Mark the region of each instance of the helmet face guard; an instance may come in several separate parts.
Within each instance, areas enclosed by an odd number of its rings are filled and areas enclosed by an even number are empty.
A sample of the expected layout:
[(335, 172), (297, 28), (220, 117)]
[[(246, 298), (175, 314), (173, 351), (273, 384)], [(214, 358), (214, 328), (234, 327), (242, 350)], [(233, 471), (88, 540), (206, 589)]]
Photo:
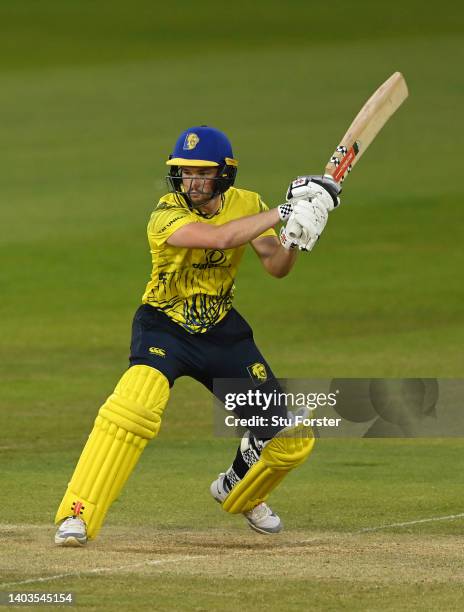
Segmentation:
[[(224, 133), (214, 128), (204, 125), (191, 128), (183, 132), (178, 139), (173, 152), (166, 163), (170, 166), (170, 171), (166, 178), (170, 191), (183, 197), (190, 207), (199, 207), (218, 196), (226, 192), (235, 182), (238, 162), (234, 159), (230, 142)], [(212, 181), (214, 185), (213, 192), (203, 192), (210, 196), (209, 200), (200, 204), (194, 204), (189, 196), (189, 189), (184, 186), (188, 179), (204, 178), (204, 181)], [(191, 176), (186, 179), (182, 178), (182, 167), (217, 168), (217, 174), (213, 177)]]
[[(209, 181), (213, 182), (214, 188), (212, 192), (203, 192), (210, 197), (208, 201), (226, 192), (234, 184), (237, 172), (237, 167), (225, 164), (218, 168), (217, 176), (211, 178), (190, 176), (186, 181), (198, 178), (203, 178), (204, 182)], [(189, 189), (185, 189), (181, 166), (171, 166), (169, 173), (166, 177), (166, 181), (170, 191), (182, 196), (190, 207), (195, 207), (203, 205), (207, 202), (200, 204), (194, 204), (189, 196)]]

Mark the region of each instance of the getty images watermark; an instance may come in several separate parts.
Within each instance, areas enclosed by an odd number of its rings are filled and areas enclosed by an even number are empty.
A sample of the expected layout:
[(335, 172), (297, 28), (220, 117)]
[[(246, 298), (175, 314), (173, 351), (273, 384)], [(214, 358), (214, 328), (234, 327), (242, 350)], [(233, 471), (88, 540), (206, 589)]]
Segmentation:
[(270, 438), (279, 433), (298, 426), (308, 427), (316, 437), (359, 438), (464, 437), (464, 379), (409, 378), (387, 379), (376, 378), (350, 379), (267, 379), (265, 369), (251, 369), (250, 379), (215, 379), (214, 384), (214, 417), (215, 433), (220, 436), (240, 436), (247, 428), (260, 438)]
[(235, 411), (244, 408), (250, 413), (246, 416), (226, 415), (224, 421), (226, 427), (264, 428), (273, 427), (283, 428), (302, 425), (308, 427), (336, 427), (340, 425), (342, 419), (323, 416), (317, 417), (312, 414), (316, 409), (335, 406), (337, 402), (337, 392), (327, 393), (300, 393), (287, 392), (277, 389), (266, 392), (259, 389), (249, 389), (245, 392), (228, 392), (224, 398), (224, 407), (226, 411)]
[(250, 430), (257, 438), (267, 439), (277, 435), (293, 435), (292, 431), (297, 427), (315, 430), (324, 429), (335, 429), (341, 425), (342, 418), (334, 412), (338, 399), (338, 391), (334, 389), (325, 389), (309, 385), (289, 385), (287, 380), (260, 380), (255, 376), (249, 379), (218, 379), (214, 380), (215, 408), (215, 431), (218, 436), (232, 436), (241, 435), (246, 430)]

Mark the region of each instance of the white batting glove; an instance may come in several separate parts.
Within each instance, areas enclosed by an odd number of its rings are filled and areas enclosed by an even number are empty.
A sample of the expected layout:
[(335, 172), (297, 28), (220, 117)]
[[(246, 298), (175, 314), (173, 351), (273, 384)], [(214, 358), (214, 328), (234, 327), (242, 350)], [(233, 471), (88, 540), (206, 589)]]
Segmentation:
[[(280, 230), (280, 241), (282, 246), (287, 250), (292, 250), (298, 247), (298, 239), (292, 240), (288, 235), (287, 230), (287, 226), (283, 226)], [(301, 234), (301, 228), (299, 225), (296, 229), (296, 232)]]
[(306, 200), (300, 200), (295, 203), (292, 215), (289, 220), (290, 221), (293, 219), (299, 223), (303, 230), (307, 232), (310, 235), (320, 235), (325, 227), (328, 219), (328, 212), (320, 198), (314, 198), (309, 202)]
[(328, 212), (339, 206), (340, 202), (339, 194), (341, 193), (341, 186), (329, 175), (319, 176), (311, 175), (298, 177), (291, 183), (287, 191), (286, 198), (289, 204), (294, 202), (295, 199), (300, 199), (311, 200), (315, 197), (319, 197), (321, 202), (326, 208)]
[(293, 211), (293, 202), (289, 201), (285, 202), (287, 203), (282, 204), (277, 207), (279, 215), (281, 221), (287, 221)]
[(301, 251), (311, 251), (325, 227), (328, 217), (328, 213), (323, 203), (322, 204), (319, 197), (314, 197), (311, 202), (304, 200), (297, 201), (293, 206), (293, 211), (286, 225), (286, 235), (291, 243), (295, 243)]

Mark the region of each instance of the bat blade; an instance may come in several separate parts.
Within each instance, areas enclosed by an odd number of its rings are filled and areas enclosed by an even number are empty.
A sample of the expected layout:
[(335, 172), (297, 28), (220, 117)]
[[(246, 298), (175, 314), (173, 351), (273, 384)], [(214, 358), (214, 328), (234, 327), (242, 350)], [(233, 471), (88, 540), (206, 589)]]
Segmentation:
[(403, 76), (400, 72), (396, 72), (379, 87), (366, 102), (350, 126), (340, 142), (325, 168), (325, 174), (331, 175), (336, 182), (342, 183), (347, 175), (358, 161), (379, 132), (388, 120), (408, 97), (408, 88)]

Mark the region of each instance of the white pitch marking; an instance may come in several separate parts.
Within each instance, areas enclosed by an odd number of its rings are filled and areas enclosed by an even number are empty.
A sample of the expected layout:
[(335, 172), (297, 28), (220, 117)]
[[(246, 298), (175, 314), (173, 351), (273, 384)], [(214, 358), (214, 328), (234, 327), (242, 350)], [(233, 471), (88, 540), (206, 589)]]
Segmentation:
[[(59, 579), (67, 577), (80, 577), (85, 575), (115, 571), (145, 566), (156, 565), (178, 561), (204, 558), (208, 555), (199, 555), (195, 556), (186, 556), (173, 559), (153, 560), (149, 560), (135, 564), (130, 564), (118, 567), (100, 568), (96, 568), (82, 572), (71, 572), (45, 577), (34, 578), (16, 582), (4, 583), (0, 583), (0, 588), (40, 582), (45, 582)], [(373, 532), (396, 527), (404, 527), (419, 524), (439, 521), (454, 520), (464, 518), (464, 513), (439, 517), (433, 517), (404, 522), (364, 528), (354, 532), (349, 533), (346, 535), (356, 535), (369, 532)], [(25, 527), (24, 525), (0, 524), (0, 529), (9, 528), (21, 528)], [(320, 537), (312, 540), (305, 540), (299, 543), (319, 541)]]
[(455, 520), (460, 518), (464, 518), (464, 513), (459, 513), (461, 514), (450, 515), (439, 517), (433, 517), (398, 523), (383, 525), (375, 527), (369, 527), (358, 530), (353, 534), (358, 534), (382, 530), (390, 528), (399, 527), (406, 527), (412, 525), (425, 523), (438, 521)]
[[(418, 524), (440, 521), (454, 520), (464, 518), (464, 513), (459, 513), (459, 514), (437, 517), (433, 517), (398, 523), (363, 528), (356, 531), (337, 534), (343, 537), (343, 535), (350, 536), (359, 535), (365, 533), (374, 532), (391, 528), (400, 527), (405, 527)], [(300, 541), (298, 544), (306, 544), (319, 542), (323, 539), (321, 535), (320, 537)]]
[(188, 556), (178, 557), (173, 559), (149, 560), (134, 564), (129, 564), (117, 567), (108, 567), (96, 568), (84, 571), (73, 572), (69, 572), (56, 575), (33, 578), (25, 580), (0, 584), (0, 588), (16, 586), (39, 582), (45, 582), (70, 577), (75, 577), (79, 578), (91, 574), (95, 574), (107, 572), (113, 572), (145, 566), (158, 565), (166, 563), (198, 559), (207, 557), (207, 555)]

